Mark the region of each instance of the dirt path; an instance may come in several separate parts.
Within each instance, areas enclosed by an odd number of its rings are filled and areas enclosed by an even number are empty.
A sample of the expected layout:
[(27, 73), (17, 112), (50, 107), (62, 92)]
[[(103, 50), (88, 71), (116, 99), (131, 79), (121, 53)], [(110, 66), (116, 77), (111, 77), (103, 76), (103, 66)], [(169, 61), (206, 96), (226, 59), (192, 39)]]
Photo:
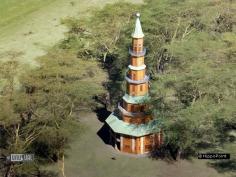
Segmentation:
[[(103, 6), (108, 3), (116, 2), (119, 0), (70, 0), (72, 1), (64, 0), (57, 0), (54, 2), (50, 3), (31, 13), (24, 17), (19, 17), (19, 21), (14, 22), (14, 24), (10, 24), (2, 30), (0, 25), (0, 60), (6, 60), (14, 57), (15, 58), (22, 63), (29, 63), (33, 65), (33, 66), (37, 64), (34, 59), (39, 56), (46, 54), (47, 49), (51, 47), (64, 37), (64, 32), (67, 30), (66, 27), (60, 24), (60, 19), (70, 16), (82, 17), (88, 15), (90, 10), (94, 8), (98, 8)], [(141, 2), (140, 0), (136, 2)]]

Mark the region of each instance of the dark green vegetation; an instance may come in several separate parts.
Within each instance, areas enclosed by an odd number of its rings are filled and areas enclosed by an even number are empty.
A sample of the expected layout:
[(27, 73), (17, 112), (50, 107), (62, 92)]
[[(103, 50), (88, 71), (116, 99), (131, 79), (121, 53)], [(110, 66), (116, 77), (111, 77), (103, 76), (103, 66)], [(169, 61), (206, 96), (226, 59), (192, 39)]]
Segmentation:
[[(231, 1), (201, 0), (149, 0), (142, 6), (121, 3), (106, 6), (102, 11), (95, 11), (92, 17), (82, 20), (71, 18), (62, 20), (70, 29), (65, 40), (49, 51), (49, 54), (39, 59), (40, 67), (34, 70), (27, 71), (20, 77), (21, 89), (14, 89), (14, 73), (17, 67), (17, 62), (13, 61), (1, 65), (1, 74), (4, 78), (6, 85), (1, 93), (0, 116), (0, 126), (1, 136), (0, 143), (1, 157), (5, 156), (12, 152), (18, 153), (29, 152), (35, 153), (39, 160), (32, 164), (24, 164), (16, 165), (8, 163), (0, 163), (4, 173), (19, 176), (31, 174), (31, 176), (43, 176), (43, 172), (39, 171), (39, 164), (53, 162), (64, 158), (64, 151), (71, 133), (76, 129), (81, 129), (81, 126), (76, 119), (84, 109), (97, 107), (98, 102), (91, 98), (96, 95), (100, 102), (114, 107), (124, 92), (124, 77), (129, 60), (128, 50), (131, 40), (130, 35), (133, 29), (133, 13), (139, 10), (142, 14), (141, 18), (145, 39), (145, 45), (149, 48), (145, 62), (148, 66), (148, 73), (152, 76), (151, 84), (152, 108), (155, 118), (162, 119), (165, 136), (165, 146), (169, 147), (175, 155), (179, 154), (183, 157), (190, 157), (203, 149), (214, 152), (219, 151), (232, 153), (233, 158), (229, 161), (219, 161), (209, 164), (221, 172), (230, 171), (235, 171), (235, 152), (229, 152), (223, 148), (226, 142), (229, 147), (234, 141), (232, 134), (236, 127), (235, 106), (235, 62), (236, 54), (235, 15), (236, 3)], [(110, 92), (110, 100), (104, 100), (100, 95), (104, 92), (101, 82), (105, 80), (105, 75), (98, 65), (107, 70), (110, 79), (103, 86)], [(47, 174), (52, 176), (57, 174)]]

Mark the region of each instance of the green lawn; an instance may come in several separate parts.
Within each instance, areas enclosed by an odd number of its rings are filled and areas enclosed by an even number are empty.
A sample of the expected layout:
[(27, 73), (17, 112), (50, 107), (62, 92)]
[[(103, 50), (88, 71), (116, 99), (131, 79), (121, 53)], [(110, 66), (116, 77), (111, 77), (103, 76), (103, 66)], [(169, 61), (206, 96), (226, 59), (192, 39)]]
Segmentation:
[(53, 2), (57, 0), (0, 0), (0, 28), (1, 28), (5, 27), (11, 23), (13, 23), (19, 21), (23, 19), (28, 15), (33, 12), (39, 9), (44, 6), (48, 5), (48, 4)]
[[(70, 0), (72, 1), (64, 0), (0, 0), (0, 60), (7, 60), (14, 55), (14, 59), (18, 60), (21, 63), (25, 63), (30, 64), (34, 66), (36, 64), (34, 60), (37, 57), (46, 54), (48, 49), (53, 46), (59, 41), (65, 37), (64, 34), (67, 30), (65, 26), (61, 24), (61, 19), (68, 17), (76, 16), (77, 18), (81, 18), (89, 15), (92, 10), (96, 8), (100, 8), (109, 3), (113, 3), (119, 0), (93, 0), (89, 1), (90, 3), (86, 0)], [(134, 3), (139, 3), (143, 1), (138, 0)]]
[(16, 0), (0, 0), (0, 24), (2, 25), (10, 20), (21, 17), (22, 17), (23, 19), (24, 15), (31, 13), (31, 12), (36, 10), (43, 6), (55, 1), (55, 0)]

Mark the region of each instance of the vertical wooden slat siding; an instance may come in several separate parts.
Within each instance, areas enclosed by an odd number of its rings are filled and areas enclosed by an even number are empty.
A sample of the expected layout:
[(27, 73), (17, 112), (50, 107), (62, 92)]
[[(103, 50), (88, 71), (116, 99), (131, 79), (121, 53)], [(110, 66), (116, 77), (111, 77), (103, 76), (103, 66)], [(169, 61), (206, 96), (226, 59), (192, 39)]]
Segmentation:
[(144, 83), (142, 84), (127, 84), (127, 91), (129, 95), (134, 96), (139, 96), (147, 94), (148, 90), (148, 83)]
[(124, 100), (123, 102), (123, 107), (126, 111), (131, 112), (139, 112), (146, 111), (148, 107), (147, 105), (143, 104), (132, 104), (126, 103)]
[(132, 153), (135, 153), (135, 137), (132, 137)]
[(145, 69), (141, 70), (129, 70), (129, 78), (133, 80), (143, 80), (145, 76)]
[(125, 135), (121, 136), (120, 137), (120, 151), (123, 152), (135, 154), (141, 154), (145, 153), (150, 152), (151, 148), (155, 145), (160, 145), (162, 137), (162, 134), (160, 133), (156, 133), (158, 134), (152, 134), (140, 137), (134, 137)]
[(148, 152), (151, 150), (152, 144), (152, 140), (151, 142), (152, 139), (150, 135), (146, 135), (145, 137), (144, 146), (144, 152)]
[(123, 151), (123, 136), (120, 136), (120, 151)]
[(129, 136), (124, 136), (123, 139), (123, 151), (128, 153), (132, 153), (132, 138)]
[(144, 152), (144, 137), (141, 137), (141, 144), (140, 142), (141, 146), (140, 144), (141, 148), (141, 154), (145, 153)]
[(144, 64), (144, 57), (137, 57), (131, 56), (131, 60), (130, 58), (131, 62), (130, 60), (131, 65), (136, 66), (140, 66)]
[(148, 122), (153, 118), (149, 115), (147, 115), (140, 117), (142, 116), (137, 117), (139, 116), (132, 117), (124, 115), (123, 116), (123, 121), (128, 123), (135, 124), (143, 124)]
[[(126, 135), (120, 137), (120, 151), (128, 153), (139, 154), (141, 154), (149, 152), (153, 146), (154, 140), (154, 135), (148, 135), (141, 137), (124, 136)], [(158, 137), (159, 135), (155, 136)]]
[(140, 39), (133, 38), (132, 41), (133, 51), (137, 52), (141, 52), (143, 49), (143, 38), (138, 38)]
[(135, 144), (136, 142), (136, 147), (135, 145), (136, 149), (136, 153), (139, 154), (141, 153), (141, 138), (139, 137), (137, 137), (136, 140)]

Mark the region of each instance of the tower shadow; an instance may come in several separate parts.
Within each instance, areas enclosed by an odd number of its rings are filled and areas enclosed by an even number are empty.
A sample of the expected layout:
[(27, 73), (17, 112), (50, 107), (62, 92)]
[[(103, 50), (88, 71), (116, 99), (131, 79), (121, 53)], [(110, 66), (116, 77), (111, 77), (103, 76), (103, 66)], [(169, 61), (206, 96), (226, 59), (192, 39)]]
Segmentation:
[(108, 111), (106, 107), (101, 107), (103, 108), (96, 108), (94, 111), (96, 114), (99, 121), (104, 123), (106, 119), (111, 113), (112, 112)]
[(99, 139), (103, 139), (102, 140), (105, 144), (114, 146), (110, 139), (110, 137), (109, 126), (105, 123), (97, 133), (97, 135), (101, 138)]
[(106, 118), (111, 114), (110, 110), (109, 112), (106, 107), (101, 107), (103, 108), (98, 108), (95, 110), (93, 111), (96, 113), (97, 117), (100, 122), (104, 123), (102, 127), (98, 130), (97, 134), (102, 141), (106, 144), (109, 145), (114, 146), (114, 144), (111, 140), (110, 135), (111, 137), (110, 133), (110, 129), (109, 127), (105, 122)]

